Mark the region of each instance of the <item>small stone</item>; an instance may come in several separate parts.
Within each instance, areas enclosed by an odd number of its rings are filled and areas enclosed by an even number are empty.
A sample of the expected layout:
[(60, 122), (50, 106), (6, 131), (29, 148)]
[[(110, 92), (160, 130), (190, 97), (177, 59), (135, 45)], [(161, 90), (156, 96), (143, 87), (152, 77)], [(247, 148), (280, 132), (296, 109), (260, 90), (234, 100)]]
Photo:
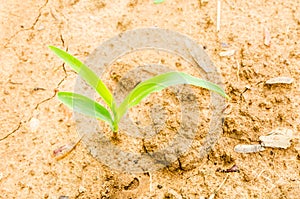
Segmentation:
[(293, 82), (293, 78), (287, 77), (274, 77), (276, 78), (272, 78), (266, 81), (266, 84), (291, 84)]
[(80, 194), (81, 193), (83, 193), (87, 190), (82, 186), (80, 186), (78, 190)]
[(36, 132), (40, 124), (40, 121), (36, 118), (31, 118), (30, 122), (29, 123), (30, 129), (32, 132)]

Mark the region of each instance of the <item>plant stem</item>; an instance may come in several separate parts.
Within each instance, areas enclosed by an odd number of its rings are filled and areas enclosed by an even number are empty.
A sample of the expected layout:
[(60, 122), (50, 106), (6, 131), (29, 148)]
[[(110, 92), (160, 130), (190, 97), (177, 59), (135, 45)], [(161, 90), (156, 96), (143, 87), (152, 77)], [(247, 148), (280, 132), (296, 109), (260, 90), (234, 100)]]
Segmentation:
[(115, 121), (114, 120), (113, 127), (112, 131), (115, 133), (119, 132), (118, 131), (118, 123)]

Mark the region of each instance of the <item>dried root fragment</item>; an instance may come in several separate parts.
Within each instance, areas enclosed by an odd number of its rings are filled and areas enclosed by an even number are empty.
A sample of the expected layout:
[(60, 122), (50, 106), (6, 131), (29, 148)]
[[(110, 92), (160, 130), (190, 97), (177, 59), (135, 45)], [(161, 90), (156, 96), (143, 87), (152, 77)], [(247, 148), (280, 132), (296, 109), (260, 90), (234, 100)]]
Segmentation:
[(219, 53), (219, 56), (223, 57), (227, 57), (231, 56), (235, 54), (235, 50), (231, 49), (232, 50), (223, 51)]
[(209, 197), (208, 199), (214, 199), (216, 195), (217, 195), (219, 191), (225, 183), (229, 176), (228, 172), (227, 175), (223, 181), (217, 189), (215, 190), (214, 191)]
[(253, 153), (263, 151), (265, 150), (265, 148), (259, 144), (255, 144), (257, 145), (239, 145), (235, 146), (234, 151), (240, 153)]
[(271, 36), (269, 31), (267, 27), (265, 27), (264, 30), (264, 45), (269, 47), (271, 44)]
[(293, 83), (293, 78), (287, 77), (274, 77), (276, 78), (272, 78), (266, 81), (266, 84), (289, 84)]

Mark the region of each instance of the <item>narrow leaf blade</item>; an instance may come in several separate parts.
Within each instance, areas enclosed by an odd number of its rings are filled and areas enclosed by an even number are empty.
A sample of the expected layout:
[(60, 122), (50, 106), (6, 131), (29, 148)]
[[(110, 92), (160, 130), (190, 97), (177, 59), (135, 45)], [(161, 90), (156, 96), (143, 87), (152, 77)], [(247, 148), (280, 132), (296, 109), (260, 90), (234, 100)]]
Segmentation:
[(102, 120), (106, 122), (112, 127), (113, 121), (112, 123), (112, 118), (108, 110), (104, 107), (95, 101), (90, 99), (89, 98), (79, 94), (68, 92), (59, 92), (58, 95), (58, 99), (66, 105), (66, 106), (75, 111), (95, 118)]
[(136, 86), (127, 96), (118, 109), (118, 119), (119, 121), (129, 108), (136, 105), (146, 97), (152, 93), (160, 91), (170, 86), (181, 84), (188, 84), (201, 87), (215, 92), (219, 94), (224, 97), (229, 98), (224, 91), (224, 90), (217, 85), (208, 81), (195, 77), (185, 73), (179, 72), (171, 72), (158, 75), (143, 82)]
[(102, 98), (108, 106), (112, 109), (114, 102), (113, 103), (113, 98), (111, 93), (101, 79), (99, 79), (97, 75), (88, 67), (79, 60), (68, 53), (54, 46), (49, 46), (50, 51), (51, 50), (66, 63), (76, 72), (93, 88), (96, 90), (96, 91)]

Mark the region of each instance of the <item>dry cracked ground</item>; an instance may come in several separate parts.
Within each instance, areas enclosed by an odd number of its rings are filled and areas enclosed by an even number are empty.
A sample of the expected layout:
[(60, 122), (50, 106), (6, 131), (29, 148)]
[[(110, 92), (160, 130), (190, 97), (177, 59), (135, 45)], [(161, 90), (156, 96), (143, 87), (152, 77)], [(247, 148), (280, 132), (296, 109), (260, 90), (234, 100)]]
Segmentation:
[[(74, 0), (58, 1), (54, 0), (40, 1), (17, 0), (9, 1), (0, 0), (0, 107), (1, 111), (0, 116), (0, 198), (89, 198), (208, 198), (215, 192), (215, 198), (298, 198), (300, 193), (300, 154), (299, 150), (300, 114), (299, 108), (300, 100), (300, 1), (295, 0), (279, 1), (274, 0), (262, 1), (258, 0), (248, 1), (224, 0), (221, 5), (221, 22), (220, 31), (216, 32), (217, 18), (217, 1), (192, 0), (186, 1), (168, 0), (158, 5), (149, 0), (119, 0), (115, 1), (101, 0)], [(205, 47), (207, 53), (222, 75), (225, 89), (232, 99), (227, 110), (222, 134), (213, 150), (202, 159), (193, 158), (192, 154), (168, 167), (155, 172), (139, 174), (128, 174), (112, 169), (93, 158), (82, 143), (63, 159), (57, 161), (52, 155), (53, 151), (61, 146), (77, 139), (76, 127), (71, 118), (72, 112), (64, 107), (56, 98), (56, 91), (73, 89), (77, 75), (49, 51), (47, 45), (54, 45), (66, 50), (80, 59), (85, 60), (92, 51), (103, 42), (112, 37), (127, 30), (154, 26), (180, 32), (190, 37)], [(286, 149), (268, 148), (261, 152), (246, 154), (235, 153), (234, 147), (239, 144), (258, 144), (260, 135), (265, 135), (279, 127), (293, 130), (291, 146)], [(112, 67), (114, 73), (120, 76), (132, 67), (152, 61), (166, 64), (193, 74), (181, 59), (164, 54), (147, 56), (138, 53), (119, 61)], [(295, 79), (291, 85), (265, 85), (266, 80), (281, 76), (285, 76)], [(145, 114), (151, 105), (151, 101), (147, 101), (137, 108), (137, 114)], [(168, 109), (176, 110), (176, 99), (160, 102)], [(264, 45), (264, 29), (270, 30), (271, 45)], [(117, 79), (107, 74), (105, 82), (113, 89)], [(219, 53), (227, 49), (236, 50), (234, 55), (221, 57)], [(227, 169), (237, 164), (239, 172), (226, 173), (221, 171)], [(160, 98), (167, 99), (174, 97), (167, 90)], [(198, 100), (202, 99), (203, 92), (199, 92)], [(152, 100), (157, 95), (153, 93)]]

